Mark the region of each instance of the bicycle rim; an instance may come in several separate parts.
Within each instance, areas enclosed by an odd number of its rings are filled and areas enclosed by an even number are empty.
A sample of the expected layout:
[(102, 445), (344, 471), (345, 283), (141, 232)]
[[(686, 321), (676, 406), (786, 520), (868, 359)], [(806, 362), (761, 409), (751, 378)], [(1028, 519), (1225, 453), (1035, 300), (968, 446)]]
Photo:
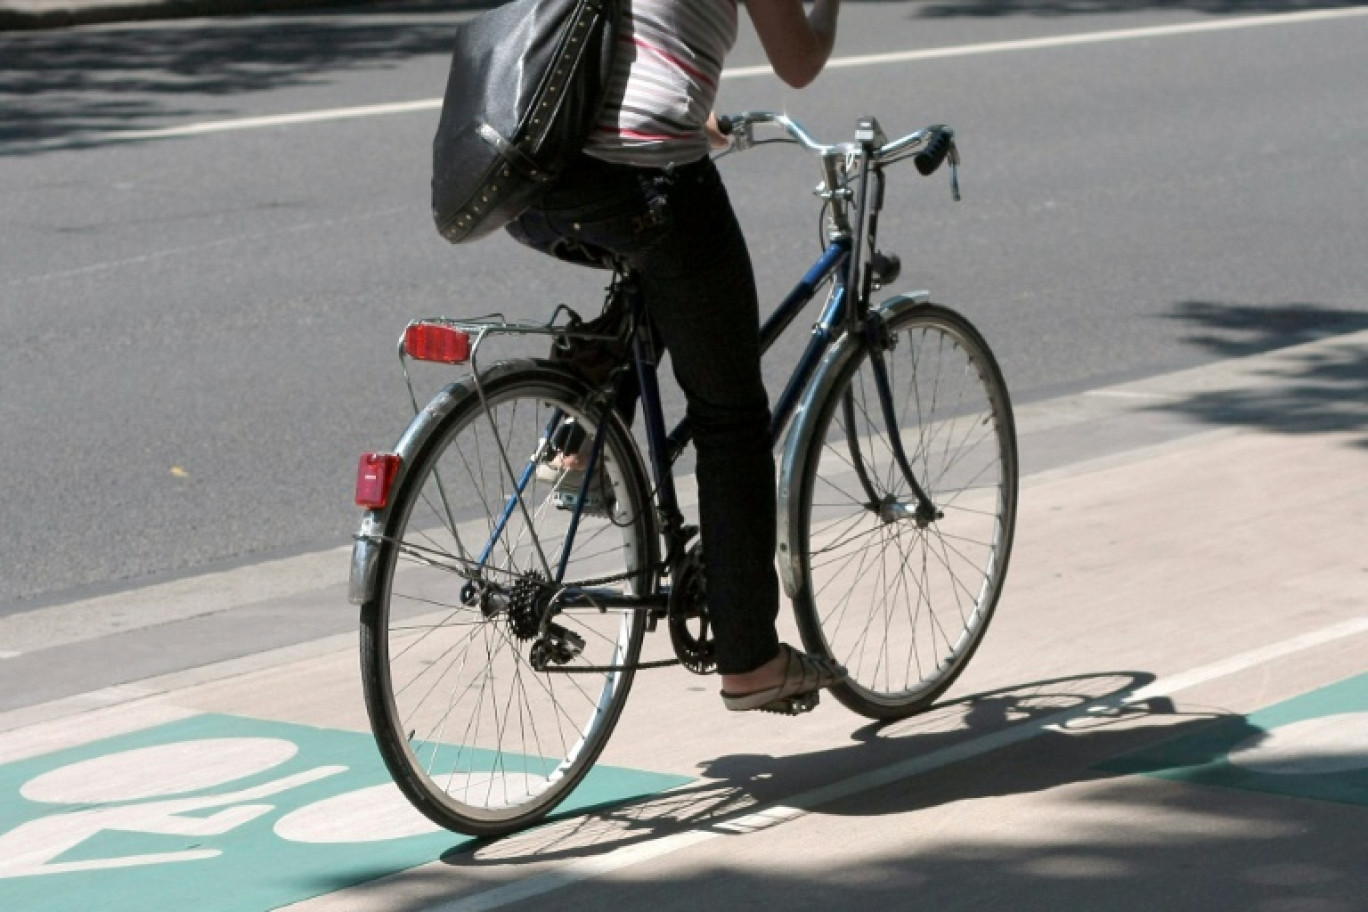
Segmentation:
[(897, 718), (925, 710), (962, 672), (983, 638), (1002, 591), (1015, 525), (1018, 472), (1014, 426), (1008, 395), (998, 366), (982, 338), (964, 318), (937, 305), (920, 305), (891, 316), (888, 326), (893, 347), (883, 353), (899, 436), (915, 477), (942, 516), (928, 523), (915, 518), (917, 500), (895, 458), (869, 352), (860, 347), (835, 369), (838, 374), (801, 441), (802, 463), (789, 536), (800, 566), (795, 605), (805, 646), (825, 652), (849, 668), (851, 678), (832, 693), (854, 711), (873, 718)]
[[(647, 487), (630, 437), (616, 418), (606, 424), (597, 471), (608, 478), (606, 502), (579, 515), (571, 549), (565, 546), (574, 515), (552, 473), (536, 471), (549, 454), (546, 433), (568, 418), (594, 436), (598, 422), (582, 408), (585, 396), (575, 383), (550, 370), (532, 368), (503, 374), (495, 367), (485, 386), (488, 413), (472, 391), (442, 419), (400, 483), (386, 527), (376, 602), (363, 608), (363, 663), (367, 701), (379, 746), (396, 781), (417, 808), (443, 827), (475, 835), (497, 835), (532, 824), (560, 804), (590, 770), (617, 721), (632, 681), (642, 642), (644, 619), (640, 612), (583, 608), (544, 613), (545, 600), (562, 586), (597, 580), (598, 589), (637, 594), (650, 589), (657, 548)], [(532, 656), (553, 641), (555, 658), (538, 671)]]

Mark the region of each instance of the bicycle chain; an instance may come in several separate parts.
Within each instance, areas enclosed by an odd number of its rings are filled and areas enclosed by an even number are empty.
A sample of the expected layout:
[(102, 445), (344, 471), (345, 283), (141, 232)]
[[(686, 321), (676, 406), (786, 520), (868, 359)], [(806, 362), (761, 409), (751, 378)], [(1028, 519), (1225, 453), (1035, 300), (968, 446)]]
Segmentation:
[[(546, 668), (544, 673), (575, 674), (596, 674), (630, 670), (647, 670), (672, 666), (680, 664), (680, 659), (676, 658), (624, 665), (564, 667)], [(443, 566), (422, 552), (436, 550), (423, 548), (386, 536), (372, 536), (372, 538), (390, 542), (412, 556), (435, 566)], [(577, 587), (595, 586), (615, 582), (623, 582), (637, 575), (634, 571), (602, 577), (578, 581), (571, 584)], [(443, 555), (454, 560), (458, 563), (474, 563), (448, 554)]]
[(632, 670), (646, 670), (667, 667), (680, 664), (680, 660), (676, 658), (665, 660), (659, 660), (629, 665), (566, 667), (544, 668), (543, 673), (585, 674)]
[[(476, 561), (460, 557), (434, 549), (421, 547), (389, 536), (378, 535), (356, 536), (371, 541), (394, 544), (403, 553), (438, 569), (447, 569), (464, 576), (468, 581), (474, 581), (465, 568), (443, 563), (427, 555), (438, 554), (458, 565), (473, 565), (477, 570), (487, 571), (492, 570), (510, 576), (517, 576), (512, 571), (486, 567), (480, 567)], [(636, 576), (640, 571), (628, 571), (615, 575), (576, 581), (566, 584), (557, 584), (560, 589), (601, 585), (614, 582), (624, 582)], [(665, 569), (663, 562), (655, 569), (659, 572)], [(552, 584), (542, 582), (548, 586)]]
[[(676, 658), (637, 663), (628, 665), (561, 667), (543, 669), (544, 673), (585, 674), (591, 674), (630, 670), (648, 670), (681, 664), (680, 659)], [(635, 571), (621, 574), (575, 582), (574, 586), (583, 587), (602, 585), (608, 583), (625, 581), (635, 576)]]

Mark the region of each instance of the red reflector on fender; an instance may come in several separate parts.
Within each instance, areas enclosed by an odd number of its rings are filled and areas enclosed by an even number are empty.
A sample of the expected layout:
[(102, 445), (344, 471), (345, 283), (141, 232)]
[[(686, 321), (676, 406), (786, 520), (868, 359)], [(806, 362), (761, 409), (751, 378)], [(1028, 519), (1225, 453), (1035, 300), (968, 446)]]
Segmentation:
[(470, 357), (470, 339), (467, 333), (449, 325), (437, 323), (415, 323), (406, 328), (404, 342), (405, 350), (410, 357), (418, 360), (451, 364), (464, 363)]
[(359, 506), (371, 509), (381, 509), (387, 505), (392, 484), (396, 477), (401, 464), (401, 456), (391, 453), (366, 453), (361, 456), (356, 485), (355, 502)]

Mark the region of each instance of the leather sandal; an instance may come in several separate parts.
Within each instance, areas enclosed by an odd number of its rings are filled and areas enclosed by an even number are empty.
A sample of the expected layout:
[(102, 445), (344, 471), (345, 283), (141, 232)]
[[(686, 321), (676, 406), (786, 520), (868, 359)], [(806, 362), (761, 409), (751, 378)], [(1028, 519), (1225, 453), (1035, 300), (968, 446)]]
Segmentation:
[(726, 708), (733, 711), (747, 711), (756, 710), (788, 715), (794, 715), (809, 711), (819, 704), (819, 691), (848, 678), (848, 669), (825, 657), (806, 654), (782, 643), (779, 650), (788, 658), (782, 682), (771, 687), (743, 694), (720, 693)]

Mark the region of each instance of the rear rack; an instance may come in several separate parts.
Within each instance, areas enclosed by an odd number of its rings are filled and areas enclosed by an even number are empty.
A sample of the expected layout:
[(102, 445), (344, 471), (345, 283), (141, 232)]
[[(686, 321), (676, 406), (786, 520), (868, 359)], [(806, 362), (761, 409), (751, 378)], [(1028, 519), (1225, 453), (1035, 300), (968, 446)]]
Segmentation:
[(569, 305), (557, 304), (547, 322), (511, 320), (501, 312), (473, 318), (426, 317), (411, 321), (400, 336), (396, 347), (406, 385), (415, 416), (420, 410), (409, 367), (411, 356), (406, 343), (412, 328), (427, 326), (441, 326), (466, 334), (469, 338), (469, 354), (463, 363), (467, 364), (469, 372), (483, 400), (478, 363), (479, 351), (486, 340), (496, 336), (544, 336), (550, 338), (570, 338), (588, 340), (611, 341), (619, 337), (615, 334), (607, 334), (584, 329), (587, 324)]

